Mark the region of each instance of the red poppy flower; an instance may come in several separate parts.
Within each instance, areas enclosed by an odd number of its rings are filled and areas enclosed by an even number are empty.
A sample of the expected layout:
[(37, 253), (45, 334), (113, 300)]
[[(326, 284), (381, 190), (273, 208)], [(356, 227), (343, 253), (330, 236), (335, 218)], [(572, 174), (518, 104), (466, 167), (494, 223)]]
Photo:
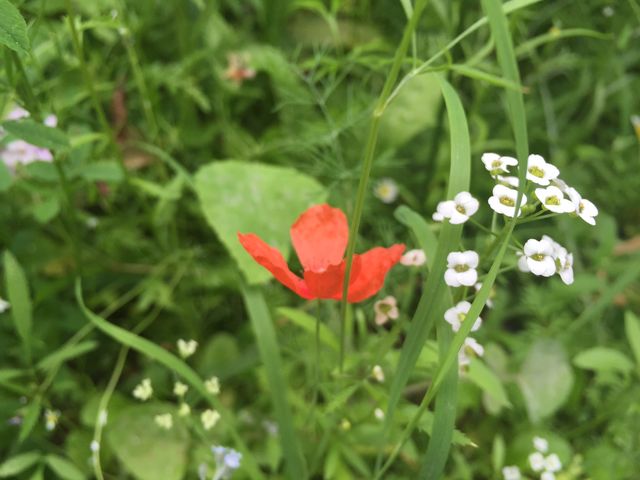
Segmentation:
[[(343, 257), (348, 241), (348, 226), (346, 217), (341, 210), (324, 204), (311, 207), (302, 214), (292, 226), (290, 232), (293, 245), (304, 271), (303, 278), (299, 277), (290, 270), (282, 254), (276, 249), (267, 244), (255, 234), (238, 234), (240, 242), (245, 249), (258, 263), (271, 272), (278, 281), (305, 299), (341, 299), (346, 265), (346, 261)], [(404, 244), (397, 244), (388, 248), (376, 247), (361, 255), (354, 255), (350, 278), (347, 300), (351, 303), (360, 302), (374, 295), (382, 288), (386, 274), (400, 259), (405, 248)]]

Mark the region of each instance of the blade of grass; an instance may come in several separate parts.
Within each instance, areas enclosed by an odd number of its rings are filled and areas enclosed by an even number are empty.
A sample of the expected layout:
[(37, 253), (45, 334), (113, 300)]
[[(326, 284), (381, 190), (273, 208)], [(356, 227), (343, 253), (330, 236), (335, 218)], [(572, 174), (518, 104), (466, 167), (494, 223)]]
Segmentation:
[(575, 28), (571, 29), (552, 30), (551, 32), (539, 36), (522, 43), (515, 50), (516, 57), (520, 57), (530, 53), (531, 51), (544, 44), (559, 40), (559, 39), (573, 37), (586, 37), (601, 40), (614, 40), (611, 35), (583, 28)]
[[(444, 360), (439, 365), (433, 380), (412, 420), (407, 426), (384, 466), (378, 472), (376, 478), (380, 478), (392, 464), (404, 444), (415, 428), (421, 416), (426, 410), (438, 391), (457, 359), (457, 355), (487, 300), (490, 294), (491, 289), (500, 270), (501, 264), (518, 217), (514, 216), (505, 227), (501, 239), (500, 247), (489, 271), (460, 329), (454, 337)], [(504, 77), (508, 80), (517, 84), (521, 83), (512, 41), (502, 4), (497, 0), (482, 0), (483, 8), (489, 20), (491, 30), (496, 46), (498, 61)], [(528, 139), (523, 96), (520, 90), (506, 90), (507, 102), (515, 138), (517, 157), (525, 163), (528, 156)], [(521, 204), (526, 170), (526, 166), (518, 168), (519, 183), (520, 187), (514, 208), (518, 211)]]
[(31, 342), (32, 320), (32, 307), (27, 280), (23, 270), (15, 257), (9, 251), (5, 251), (4, 256), (5, 278), (7, 289), (7, 297), (11, 307), (10, 311), (16, 331), (22, 342), (25, 358), (29, 365), (31, 361)]
[(286, 396), (287, 388), (286, 381), (283, 374), (283, 369), (276, 335), (265, 299), (258, 287), (244, 285), (242, 289), (242, 294), (256, 339), (261, 358), (265, 368), (273, 403), (275, 416), (279, 429), (279, 437), (289, 479), (300, 480), (308, 477), (304, 458), (299, 447), (300, 443), (297, 439), (293, 422), (293, 416)]
[(411, 229), (421, 249), (425, 252), (429, 269), (433, 268), (435, 258), (438, 244), (438, 240), (436, 236), (429, 227), (428, 223), (424, 220), (422, 216), (405, 205), (399, 207), (395, 210), (394, 215), (400, 222)]
[(237, 448), (243, 453), (243, 464), (247, 469), (247, 473), (254, 479), (263, 479), (264, 477), (246, 445), (237, 431), (234, 420), (231, 414), (221, 403), (217, 398), (209, 393), (203, 381), (193, 369), (174, 355), (150, 341), (128, 331), (105, 320), (88, 309), (84, 303), (80, 279), (77, 279), (75, 288), (76, 300), (85, 317), (100, 330), (120, 343), (129, 347), (145, 355), (177, 373), (189, 384), (214, 408), (219, 412), (224, 423)]

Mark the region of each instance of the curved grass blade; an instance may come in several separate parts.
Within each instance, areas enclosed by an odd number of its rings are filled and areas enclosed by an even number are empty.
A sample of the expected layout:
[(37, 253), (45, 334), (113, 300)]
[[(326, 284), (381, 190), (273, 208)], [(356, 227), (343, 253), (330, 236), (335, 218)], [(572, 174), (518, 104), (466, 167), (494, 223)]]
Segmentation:
[(421, 249), (425, 252), (429, 269), (433, 268), (434, 261), (436, 254), (438, 243), (438, 239), (422, 216), (410, 208), (404, 205), (397, 208), (394, 213), (395, 218), (411, 229)]
[(279, 430), (279, 437), (289, 478), (293, 480), (301, 480), (307, 477), (307, 469), (297, 440), (291, 411), (286, 397), (287, 387), (283, 373), (283, 369), (276, 335), (264, 297), (258, 286), (243, 286), (242, 293), (256, 339), (261, 358), (264, 365), (271, 392), (275, 415)]
[(181, 377), (205, 398), (207, 402), (219, 412), (230, 435), (238, 448), (243, 454), (243, 464), (247, 469), (249, 476), (254, 479), (263, 479), (264, 477), (243, 440), (237, 431), (234, 420), (230, 412), (222, 405), (218, 399), (210, 394), (206, 388), (204, 383), (193, 369), (174, 355), (150, 341), (134, 334), (105, 320), (88, 309), (84, 304), (80, 279), (77, 279), (75, 288), (76, 300), (85, 317), (100, 330), (120, 343), (129, 347), (145, 355), (177, 373)]
[(13, 319), (15, 328), (22, 342), (27, 362), (30, 363), (31, 359), (31, 342), (32, 320), (32, 305), (29, 292), (29, 288), (25, 273), (15, 257), (9, 251), (5, 251), (4, 256), (5, 280), (7, 287), (7, 297), (11, 307), (10, 313)]

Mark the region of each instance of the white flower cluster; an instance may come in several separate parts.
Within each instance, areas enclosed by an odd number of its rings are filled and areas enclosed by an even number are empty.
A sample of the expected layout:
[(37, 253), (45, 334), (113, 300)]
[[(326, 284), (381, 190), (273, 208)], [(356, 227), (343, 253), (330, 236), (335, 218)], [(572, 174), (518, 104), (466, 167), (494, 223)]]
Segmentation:
[(464, 224), (472, 215), (476, 213), (479, 207), (479, 201), (472, 196), (469, 192), (464, 191), (455, 195), (454, 199), (441, 202), (437, 205), (436, 211), (432, 216), (433, 220), (440, 222), (447, 218), (451, 224)]
[[(527, 164), (526, 179), (537, 186), (533, 192), (545, 210), (555, 213), (567, 213), (576, 215), (591, 225), (595, 225), (595, 218), (598, 214), (598, 209), (592, 202), (582, 197), (575, 188), (569, 186), (559, 178), (560, 170), (539, 155), (533, 154), (528, 157)], [(519, 182), (517, 178), (512, 176), (502, 176), (503, 173), (509, 173), (508, 167), (519, 165), (515, 158), (501, 156), (495, 153), (484, 153), (481, 158), (485, 167), (498, 182), (494, 187), (488, 202), (490, 206), (495, 212), (511, 217), (523, 215), (523, 208), (528, 202), (528, 196), (523, 193), (520, 208), (516, 215), (515, 206), (518, 193)]]
[(573, 265), (573, 254), (568, 252), (564, 247), (547, 235), (543, 235), (540, 240), (530, 239), (524, 244), (524, 251), (519, 253), (518, 267), (520, 271), (533, 273), (534, 275), (548, 277), (558, 273), (562, 281), (567, 285), (572, 284), (574, 280)]
[[(471, 337), (467, 337), (458, 355), (458, 360), (459, 368), (463, 369), (469, 365), (472, 357), (485, 355), (483, 346)], [(445, 320), (451, 325), (453, 331), (457, 333), (465, 319), (472, 305), (467, 301), (461, 301), (453, 307), (447, 310), (444, 315)], [(475, 332), (482, 326), (482, 320), (479, 316), (475, 321), (471, 331)]]
[(546, 439), (539, 437), (534, 437), (533, 443), (535, 451), (528, 456), (530, 468), (536, 473), (540, 474), (540, 480), (556, 480), (556, 473), (562, 469), (562, 464), (557, 454), (553, 453), (545, 456), (549, 449), (548, 441)]

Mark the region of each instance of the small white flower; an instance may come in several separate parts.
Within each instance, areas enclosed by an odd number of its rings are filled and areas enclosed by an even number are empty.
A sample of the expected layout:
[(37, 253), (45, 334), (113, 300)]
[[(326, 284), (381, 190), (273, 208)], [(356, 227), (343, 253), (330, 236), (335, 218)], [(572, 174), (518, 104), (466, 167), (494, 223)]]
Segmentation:
[(457, 287), (462, 285), (467, 286), (472, 286), (476, 283), (478, 275), (476, 270), (479, 260), (478, 254), (474, 251), (469, 250), (462, 252), (452, 252), (447, 255), (447, 269), (444, 276), (446, 284), (450, 286)]
[[(488, 200), (489, 206), (496, 212), (512, 218), (515, 214), (515, 208), (518, 192), (518, 191), (499, 184), (500, 185), (495, 185), (492, 191), (492, 195)], [(522, 207), (527, 203), (527, 198), (525, 194), (523, 194), (519, 212), (518, 213), (518, 217), (522, 213)]]
[(205, 430), (209, 430), (215, 426), (220, 419), (220, 414), (216, 410), (206, 409), (201, 415), (201, 421), (203, 426)]
[(155, 416), (154, 418), (154, 422), (161, 428), (166, 430), (170, 430), (173, 426), (173, 418), (171, 414), (170, 413), (166, 413), (164, 414), (160, 414)]
[(561, 190), (564, 194), (568, 194), (569, 186), (566, 182), (559, 178), (556, 178), (551, 180), (551, 184), (555, 186)]
[(45, 427), (47, 431), (53, 431), (56, 427), (58, 423), (60, 416), (60, 411), (54, 410), (46, 409), (44, 413)]
[(567, 253), (565, 249), (565, 253), (557, 256), (555, 260), (558, 274), (560, 275), (561, 279), (566, 285), (570, 285), (574, 282), (573, 261), (573, 253)]
[(446, 218), (444, 214), (446, 210), (446, 201), (442, 201), (440, 202), (439, 202), (436, 208), (436, 213), (435, 211), (432, 215), (432, 219), (437, 222), (442, 222)]
[(382, 383), (384, 382), (385, 378), (384, 372), (381, 366), (380, 365), (376, 365), (372, 368), (372, 372), (371, 374), (372, 376), (377, 382)]
[(194, 354), (198, 346), (198, 342), (192, 339), (186, 341), (180, 338), (177, 342), (178, 351), (181, 357), (186, 359), (187, 358)]
[(382, 325), (386, 323), (390, 319), (396, 320), (399, 316), (399, 311), (397, 305), (397, 300), (392, 296), (388, 296), (383, 299), (378, 301), (374, 303), (375, 319), (375, 323), (378, 325)]
[(519, 271), (527, 273), (531, 271), (530, 270), (529, 267), (527, 263), (527, 259), (526, 254), (525, 256), (523, 252), (516, 252), (516, 256), (518, 257), (517, 266), (519, 270)]
[(471, 358), (475, 356), (484, 356), (484, 347), (480, 344), (472, 337), (467, 337), (465, 341), (458, 354), (458, 360), (459, 368), (463, 368), (470, 364)]
[(516, 466), (507, 466), (503, 467), (502, 472), (504, 480), (521, 480), (522, 476), (521, 475), (520, 469)]
[(426, 261), (426, 255), (424, 251), (420, 249), (413, 249), (406, 252), (400, 259), (400, 263), (405, 266), (422, 266)]
[(614, 8), (609, 5), (606, 6), (602, 8), (602, 14), (606, 17), (612, 17), (615, 13), (615, 12)]
[(104, 427), (107, 424), (108, 420), (108, 412), (105, 410), (101, 410), (99, 413), (98, 418), (97, 420), (99, 425)]
[(493, 176), (503, 173), (508, 172), (508, 167), (517, 165), (518, 163), (517, 159), (507, 156), (501, 156), (495, 153), (484, 153), (481, 158), (481, 160), (486, 168)]
[(375, 185), (374, 190), (374, 195), (384, 203), (388, 204), (393, 203), (397, 199), (399, 191), (398, 187), (396, 183), (393, 179), (387, 178), (383, 178)]
[(535, 436), (533, 439), (533, 444), (535, 449), (539, 452), (543, 453), (547, 453), (549, 445), (547, 440), (543, 438)]
[(138, 399), (142, 401), (146, 401), (151, 397), (153, 393), (153, 389), (151, 384), (151, 380), (148, 378), (146, 378), (141, 381), (141, 383), (136, 386), (133, 391), (133, 396)]
[(551, 180), (557, 178), (559, 175), (559, 169), (553, 165), (545, 161), (543, 156), (533, 154), (528, 157), (526, 178), (535, 183), (542, 186), (548, 186)]
[[(455, 332), (459, 331), (459, 330), (467, 315), (472, 304), (467, 301), (461, 301), (456, 305), (445, 312), (444, 317), (447, 322), (452, 326), (452, 330)], [(482, 326), (482, 320), (479, 316), (474, 323), (471, 332), (476, 331)]]
[(181, 382), (177, 381), (174, 385), (173, 392), (177, 397), (182, 397), (186, 394), (188, 390), (188, 386), (185, 384)]
[(270, 436), (275, 437), (277, 436), (279, 431), (277, 423), (273, 421), (269, 420), (263, 420), (262, 425), (265, 430)]
[(476, 213), (479, 207), (479, 202), (468, 192), (463, 191), (456, 195), (453, 200), (442, 202), (438, 205), (438, 212), (442, 214), (444, 218), (448, 218), (451, 224), (461, 224), (466, 222), (472, 215)]
[(587, 223), (593, 226), (596, 224), (595, 217), (599, 214), (597, 207), (590, 201), (584, 198), (573, 188), (569, 188), (567, 193), (573, 204), (575, 213)]
[(205, 381), (205, 386), (208, 392), (213, 395), (218, 395), (220, 392), (220, 385), (218, 377), (214, 376), (209, 379)]
[[(494, 304), (493, 299), (494, 299), (496, 295), (495, 286), (491, 286), (490, 292), (486, 302), (486, 307), (489, 308), (493, 308)], [(475, 289), (477, 293), (482, 287), (482, 282), (479, 282), (474, 285), (474, 289)]]
[(559, 472), (562, 468), (562, 464), (557, 454), (553, 453), (544, 459), (544, 464), (545, 470), (552, 472)]
[(545, 467), (545, 461), (544, 457), (541, 452), (537, 452), (531, 453), (528, 458), (529, 463), (533, 471), (538, 472), (542, 471)]
[(384, 420), (385, 416), (385, 415), (384, 411), (380, 408), (376, 408), (374, 411), (374, 415), (376, 419), (380, 421)]
[(518, 177), (512, 176), (504, 176), (498, 175), (496, 178), (497, 182), (507, 187), (512, 187), (510, 188), (518, 189), (519, 185), (519, 181)]
[(576, 210), (572, 201), (565, 198), (562, 192), (558, 187), (553, 186), (549, 186), (545, 188), (535, 188), (535, 194), (536, 196), (544, 206), (548, 210), (555, 213), (569, 213)]
[(540, 276), (549, 277), (556, 273), (556, 266), (554, 258), (554, 253), (553, 244), (548, 240), (544, 238), (540, 240), (530, 239), (524, 244), (524, 254), (526, 257), (526, 262), (529, 269), (535, 275)]
[(554, 473), (549, 471), (545, 471), (541, 474), (540, 479), (541, 480), (556, 480), (556, 477)]
[(0, 313), (2, 313), (9, 309), (11, 305), (5, 300), (1, 298), (0, 299)]
[(90, 448), (91, 452), (96, 453), (100, 450), (100, 445), (98, 441), (94, 440), (90, 443)]
[(190, 415), (191, 411), (190, 407), (187, 403), (183, 402), (182, 402), (179, 407), (178, 414), (180, 417), (184, 417)]

